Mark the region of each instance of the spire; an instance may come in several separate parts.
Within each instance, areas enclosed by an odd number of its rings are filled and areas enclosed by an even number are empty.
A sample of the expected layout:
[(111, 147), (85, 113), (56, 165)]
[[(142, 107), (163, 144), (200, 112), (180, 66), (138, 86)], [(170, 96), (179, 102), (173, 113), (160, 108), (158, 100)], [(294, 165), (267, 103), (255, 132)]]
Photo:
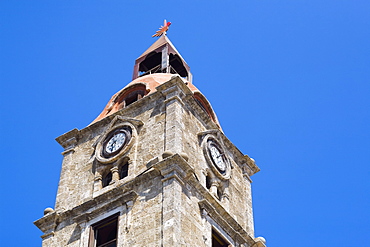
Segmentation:
[(167, 22), (167, 30), (161, 30), (165, 27), (161, 27), (159, 31), (154, 35), (161, 37), (156, 41), (140, 56), (135, 60), (135, 64), (133, 74), (133, 80), (141, 76), (149, 74), (160, 73), (164, 73), (177, 74), (191, 82), (192, 76), (190, 72), (190, 68), (172, 43), (167, 36), (166, 33), (170, 22)]

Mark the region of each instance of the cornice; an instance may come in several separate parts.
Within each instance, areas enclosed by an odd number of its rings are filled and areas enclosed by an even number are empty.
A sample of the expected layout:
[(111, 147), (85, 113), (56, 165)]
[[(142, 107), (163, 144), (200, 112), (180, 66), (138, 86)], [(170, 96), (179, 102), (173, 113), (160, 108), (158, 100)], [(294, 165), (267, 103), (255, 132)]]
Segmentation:
[(202, 199), (198, 202), (200, 210), (205, 209), (210, 217), (216, 221), (231, 237), (241, 243), (246, 242), (251, 246), (256, 243), (250, 235), (243, 228), (226, 210), (218, 200), (202, 185), (196, 177), (194, 168), (179, 154), (174, 154), (165, 158), (158, 162), (154, 163), (145, 171), (133, 179), (98, 196), (87, 201), (76, 207), (66, 211), (49, 213), (40, 219), (35, 221), (34, 224), (45, 233), (44, 237), (52, 236), (61, 222), (65, 222), (66, 225), (74, 223), (78, 223), (87, 222), (103, 213), (136, 200), (138, 193), (133, 188), (139, 179), (149, 179), (160, 174), (163, 182), (169, 179), (176, 179), (185, 188), (189, 185), (196, 190)]
[[(208, 135), (212, 135), (218, 138), (222, 141), (222, 143), (228, 150), (233, 156), (234, 159), (241, 169), (246, 172), (246, 175), (248, 175), (248, 179), (251, 181), (249, 177), (261, 170), (260, 169), (255, 163), (253, 159), (251, 159), (248, 155), (244, 155), (226, 136), (221, 130), (217, 129), (212, 129), (197, 133), (200, 142)], [(244, 166), (248, 166), (248, 169), (245, 169)]]
[(199, 180), (196, 178), (194, 169), (190, 166), (188, 162), (182, 158), (179, 154), (175, 154), (171, 156), (154, 165), (153, 164), (153, 168), (159, 170), (164, 178), (162, 181), (170, 178), (174, 178), (179, 181), (182, 185), (186, 187), (185, 184), (188, 184), (196, 190), (200, 195), (203, 199), (198, 202), (200, 209), (205, 209), (210, 216), (234, 239), (235, 239), (240, 243), (248, 243), (249, 247), (256, 243), (250, 235), (246, 231), (226, 210), (222, 205), (204, 186), (200, 184)]
[[(133, 190), (128, 189), (128, 187), (132, 187), (132, 180), (126, 184), (115, 188), (99, 196), (89, 200), (76, 207), (69, 210), (64, 211), (60, 212), (55, 212), (48, 214), (37, 220), (34, 223), (39, 229), (47, 235), (55, 231), (60, 223), (63, 222), (67, 225), (74, 223), (79, 223), (91, 220), (103, 213), (123, 205), (128, 202), (133, 201), (138, 197), (138, 194)], [(70, 221), (71, 218), (74, 221)]]

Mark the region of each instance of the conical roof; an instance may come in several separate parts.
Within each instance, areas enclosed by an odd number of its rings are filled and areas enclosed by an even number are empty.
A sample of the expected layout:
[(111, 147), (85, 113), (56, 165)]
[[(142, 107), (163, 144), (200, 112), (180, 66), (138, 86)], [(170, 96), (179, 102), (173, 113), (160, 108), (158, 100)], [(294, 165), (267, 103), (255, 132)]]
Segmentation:
[(155, 42), (142, 54), (135, 60), (137, 61), (150, 53), (154, 51), (160, 50), (162, 48), (167, 44), (169, 45), (170, 50), (171, 50), (178, 55), (179, 55), (184, 63), (187, 64), (183, 58), (172, 43), (166, 35), (163, 35)]

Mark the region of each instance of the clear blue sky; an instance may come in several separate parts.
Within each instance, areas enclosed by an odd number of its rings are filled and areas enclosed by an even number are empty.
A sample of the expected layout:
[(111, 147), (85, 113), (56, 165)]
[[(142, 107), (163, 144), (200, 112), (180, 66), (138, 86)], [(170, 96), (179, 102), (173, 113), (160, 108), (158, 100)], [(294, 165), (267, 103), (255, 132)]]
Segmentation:
[(158, 1), (0, 1), (0, 53), (1, 167), (0, 246), (41, 246), (40, 231), (31, 223), (42, 216), (44, 208), (54, 206), (62, 158), (62, 149), (54, 138), (76, 127), (82, 129), (95, 119), (113, 94), (130, 82), (135, 59), (156, 40), (150, 37), (166, 19), (172, 23), (168, 36), (191, 67), (195, 84), (211, 102), (226, 135), (242, 152), (254, 158), (261, 171), (252, 177), (256, 236), (266, 237), (268, 247), (314, 247), (370, 246), (370, 0), (320, 0)]

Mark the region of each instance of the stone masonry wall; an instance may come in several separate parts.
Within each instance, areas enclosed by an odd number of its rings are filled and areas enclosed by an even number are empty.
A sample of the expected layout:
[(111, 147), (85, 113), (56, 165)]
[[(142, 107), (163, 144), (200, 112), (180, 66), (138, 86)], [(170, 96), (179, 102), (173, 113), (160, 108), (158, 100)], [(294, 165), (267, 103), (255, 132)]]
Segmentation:
[[(205, 112), (196, 102), (187, 86), (179, 79), (174, 79), (161, 85), (156, 92), (101, 120), (79, 131), (74, 130), (58, 138), (65, 150), (56, 202), (55, 211), (61, 213), (76, 210), (80, 205), (92, 202), (99, 196), (111, 193), (110, 200), (123, 194), (115, 191), (119, 189), (134, 191), (138, 195), (130, 209), (125, 206), (125, 202), (121, 202), (122, 211), (119, 222), (125, 222), (125, 226), (119, 226), (120, 246), (177, 246), (172, 244), (179, 244), (189, 246), (209, 246), (210, 223), (205, 224), (205, 218), (202, 214), (199, 202), (211, 196), (205, 187), (205, 172), (211, 168), (205, 157), (198, 134), (205, 131), (214, 130), (221, 142), (227, 139)], [(144, 124), (138, 130), (136, 143), (126, 156), (130, 158), (129, 176), (114, 184), (105, 187), (100, 193), (94, 194), (94, 183), (96, 166), (105, 166), (95, 161), (95, 151), (96, 143), (100, 141), (110, 123), (117, 115), (139, 120)], [(253, 237), (253, 221), (250, 182), (243, 174), (240, 161), (244, 157), (235, 147), (231, 146), (232, 150), (228, 150), (227, 154), (233, 168), (232, 175), (227, 184), (228, 200), (221, 200), (214, 198), (235, 220), (242, 227)], [(43, 242), (43, 246), (85, 246), (86, 236), (87, 223), (77, 223), (72, 217), (59, 222), (52, 237), (46, 238)], [(195, 181), (203, 186), (202, 192), (209, 195), (201, 195), (198, 188), (186, 182), (186, 177), (179, 179), (174, 175), (155, 172), (152, 167), (155, 163), (162, 162), (164, 158), (162, 154), (168, 150), (185, 156), (188, 164), (193, 171)], [(94, 205), (95, 209), (104, 202)]]

